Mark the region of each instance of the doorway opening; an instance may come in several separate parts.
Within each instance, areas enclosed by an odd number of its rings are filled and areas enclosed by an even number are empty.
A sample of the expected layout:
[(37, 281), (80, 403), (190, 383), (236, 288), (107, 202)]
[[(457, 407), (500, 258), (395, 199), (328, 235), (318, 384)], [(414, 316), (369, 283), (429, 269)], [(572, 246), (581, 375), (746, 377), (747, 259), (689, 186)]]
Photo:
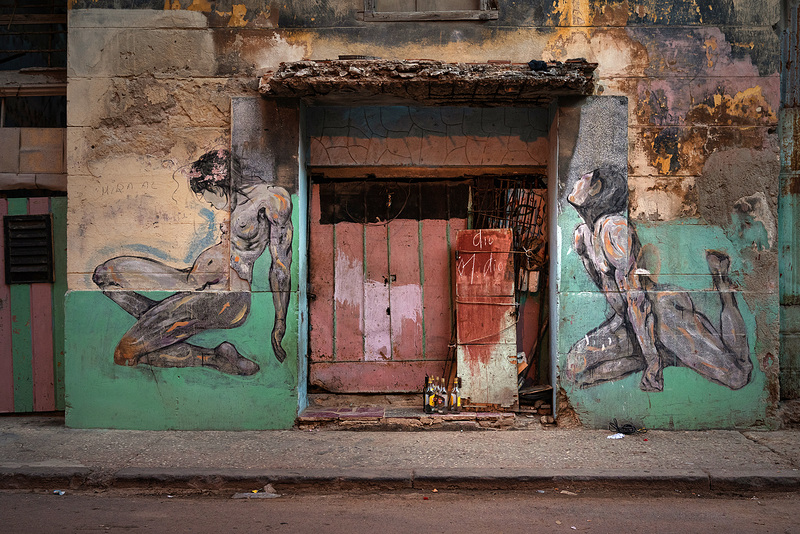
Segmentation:
[[(322, 411), (332, 418), (398, 419), (422, 415), (421, 391), (427, 376), (444, 377), (448, 384), (459, 372), (456, 366), (455, 268), (457, 263), (456, 238), (461, 229), (511, 229), (516, 310), (512, 311), (518, 386), (522, 402), (511, 407), (511, 411), (532, 412), (531, 403), (549, 396), (550, 359), (547, 326), (548, 309), (547, 182), (544, 169), (533, 168), (500, 174), (479, 174), (480, 168), (452, 176), (427, 169), (428, 177), (412, 171), (413, 177), (399, 177), (393, 172), (381, 176), (352, 169), (349, 177), (310, 167), (309, 254), (309, 408), (300, 418), (300, 423), (319, 422)], [(502, 413), (493, 422), (509, 421)], [(470, 424), (470, 414), (462, 417)]]

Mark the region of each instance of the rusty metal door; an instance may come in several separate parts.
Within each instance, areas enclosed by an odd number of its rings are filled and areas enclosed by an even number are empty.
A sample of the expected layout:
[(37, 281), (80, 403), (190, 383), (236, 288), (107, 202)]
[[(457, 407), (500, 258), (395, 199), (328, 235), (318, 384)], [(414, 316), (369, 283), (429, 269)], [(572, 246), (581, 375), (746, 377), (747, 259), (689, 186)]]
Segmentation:
[(514, 265), (511, 253), (512, 243), (512, 231), (508, 229), (459, 230), (456, 241), (456, 273), (455, 277), (457, 346), (457, 373), (462, 379), (462, 394), (472, 405), (510, 407), (517, 403), (516, 321), (514, 294)]

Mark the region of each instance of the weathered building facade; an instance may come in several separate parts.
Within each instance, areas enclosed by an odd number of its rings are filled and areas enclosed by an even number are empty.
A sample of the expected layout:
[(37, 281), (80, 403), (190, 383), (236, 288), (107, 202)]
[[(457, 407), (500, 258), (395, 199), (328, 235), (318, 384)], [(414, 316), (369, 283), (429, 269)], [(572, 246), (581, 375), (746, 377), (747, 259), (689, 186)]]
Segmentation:
[[(677, 1), (554, 0), (545, 2), (429, 2), (419, 7), (398, 1), (295, 2), (167, 0), (71, 0), (69, 20), (67, 163), (68, 167), (68, 293), (66, 301), (66, 400), (68, 425), (85, 427), (233, 429), (290, 427), (307, 402), (308, 386), (341, 393), (420, 391), (425, 374), (440, 375), (448, 361), (456, 360), (472, 398), (514, 409), (519, 368), (524, 382), (552, 385), (558, 414), (591, 427), (605, 427), (610, 419), (633, 420), (652, 428), (722, 428), (774, 425), (782, 384), (790, 399), (798, 380), (792, 289), (778, 283), (792, 269), (793, 231), (792, 119), (781, 120), (781, 38), (796, 7), (747, 0)], [(498, 246), (502, 238), (478, 236), (473, 248), (459, 248), (459, 229), (511, 226), (514, 244), (486, 260), (479, 247)], [(482, 213), (481, 194), (499, 191), (492, 208)], [(519, 221), (527, 217), (526, 229), (490, 220)]]
[(67, 8), (64, 3), (48, 2), (5, 2), (0, 5), (0, 213), (3, 217), (3, 235), (0, 241), (0, 268), (3, 278), (0, 288), (0, 413), (64, 410), (64, 297), (66, 290), (66, 188), (67, 180), (65, 151), (66, 121)]

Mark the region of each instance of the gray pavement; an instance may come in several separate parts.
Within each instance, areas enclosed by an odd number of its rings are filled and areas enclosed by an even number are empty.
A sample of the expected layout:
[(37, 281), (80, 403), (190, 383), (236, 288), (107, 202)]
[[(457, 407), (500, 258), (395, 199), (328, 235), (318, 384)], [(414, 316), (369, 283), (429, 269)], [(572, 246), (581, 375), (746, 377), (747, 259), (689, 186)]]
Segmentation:
[(0, 489), (25, 488), (82, 489), (98, 488), (229, 489), (246, 492), (271, 482), (278, 492), (395, 489), (553, 489), (583, 491), (595, 489), (711, 492), (800, 491), (800, 431), (653, 431), (616, 440), (608, 439), (609, 431), (553, 429), (403, 432), (294, 430), (226, 432), (210, 431), (137, 431), (66, 428), (61, 417), (47, 416), (0, 416)]

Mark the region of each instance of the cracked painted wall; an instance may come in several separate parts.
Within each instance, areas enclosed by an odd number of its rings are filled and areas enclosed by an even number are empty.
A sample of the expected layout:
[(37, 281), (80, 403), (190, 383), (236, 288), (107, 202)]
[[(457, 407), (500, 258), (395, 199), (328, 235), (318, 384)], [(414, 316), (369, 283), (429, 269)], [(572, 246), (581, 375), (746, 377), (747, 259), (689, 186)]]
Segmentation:
[[(70, 309), (80, 315), (102, 297), (90, 279), (94, 267), (112, 256), (155, 251), (176, 263), (185, 262), (217, 237), (214, 232), (222, 220), (210, 210), (204, 211), (174, 176), (179, 169), (213, 147), (231, 145), (231, 98), (257, 95), (256, 79), (286, 61), (334, 58), (343, 53), (403, 59), (432, 58), (452, 62), (563, 60), (579, 56), (596, 63), (596, 96), (622, 98), (626, 101), (621, 126), (627, 133), (621, 166), (626, 167), (628, 188), (627, 219), (636, 226), (640, 240), (656, 244), (661, 251), (662, 277), (679, 277), (683, 288), (712, 294), (706, 260), (691, 252), (726, 247), (750, 341), (756, 379), (739, 392), (720, 392), (675, 370), (670, 383), (679, 388), (668, 395), (640, 392), (634, 398), (621, 394), (620, 382), (566, 395), (586, 425), (604, 426), (603, 418), (620, 415), (607, 404), (603, 409), (586, 393), (633, 408), (637, 417), (651, 417), (649, 426), (694, 428), (769, 424), (778, 399), (778, 277), (777, 244), (783, 227), (777, 222), (778, 186), (779, 40), (780, 2), (747, 0), (680, 1), (574, 0), (502, 4), (496, 22), (377, 23), (356, 21), (363, 1), (277, 3), (254, 0), (228, 2), (185, 0), (70, 0), (68, 126)], [(346, 134), (360, 141), (340, 143), (344, 134), (332, 124), (327, 131), (311, 132), (311, 159), (371, 165), (379, 152), (396, 165), (423, 165), (417, 142), (441, 143), (432, 165), (473, 164), (475, 151), (498, 158), (498, 165), (518, 164), (506, 157), (517, 143), (525, 165), (547, 165), (547, 150), (537, 151), (539, 130), (509, 137), (502, 148), (481, 146), (464, 131), (463, 142), (446, 125), (427, 128), (431, 135), (408, 136), (413, 126), (402, 130), (403, 137)], [(597, 317), (579, 316), (588, 301), (561, 308), (572, 324), (561, 329), (561, 341), (567, 348), (599, 322)], [(297, 165), (298, 143), (272, 131), (284, 170)], [(561, 278), (586, 276), (580, 263), (564, 249)], [(558, 220), (562, 231), (570, 236), (577, 223), (567, 206)], [(559, 161), (577, 153), (566, 141), (559, 146)], [(274, 310), (265, 302), (252, 310), (266, 319)], [(96, 332), (89, 337), (111, 344), (115, 336)], [(424, 119), (445, 121), (446, 108)], [(123, 427), (136, 419), (130, 413), (117, 422)], [(347, 119), (363, 128), (368, 116)], [(74, 334), (87, 335), (82, 327), (73, 322)], [(199, 412), (187, 419), (202, 427)], [(469, 113), (495, 113), (484, 108)]]
[(422, 108), (421, 107), (314, 108), (310, 109), (310, 164), (315, 166), (386, 165), (425, 167), (456, 166), (547, 166), (548, 130), (547, 110), (536, 108), (521, 110), (510, 108)]

